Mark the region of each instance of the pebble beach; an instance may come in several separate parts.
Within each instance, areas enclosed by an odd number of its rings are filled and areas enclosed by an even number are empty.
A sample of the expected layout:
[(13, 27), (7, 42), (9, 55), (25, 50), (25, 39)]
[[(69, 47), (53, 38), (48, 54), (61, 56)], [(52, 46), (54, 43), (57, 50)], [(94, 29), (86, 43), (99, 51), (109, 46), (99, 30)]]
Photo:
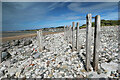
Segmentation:
[(72, 44), (67, 42), (64, 38), (64, 32), (54, 34), (50, 34), (44, 35), (42, 41), (43, 51), (39, 53), (38, 46), (37, 36), (25, 38), (17, 40), (13, 40), (5, 42), (0, 44), (1, 45), (0, 50), (2, 55), (2, 59), (3, 61), (0, 65), (0, 79), (5, 78), (118, 78), (120, 77), (120, 73), (118, 73), (118, 63), (120, 62), (120, 58), (118, 56), (118, 50), (119, 52), (118, 45), (118, 26), (103, 26), (105, 27), (101, 27), (100, 42), (99, 60), (98, 71), (95, 72), (93, 69), (92, 65), (93, 57), (93, 51), (94, 45), (93, 47), (94, 39), (93, 40), (94, 32), (94, 28), (92, 28), (92, 32), (91, 59), (91, 63), (90, 70), (88, 73), (85, 68), (86, 52), (86, 28), (82, 29), (79, 30), (79, 51), (76, 51), (72, 52)]

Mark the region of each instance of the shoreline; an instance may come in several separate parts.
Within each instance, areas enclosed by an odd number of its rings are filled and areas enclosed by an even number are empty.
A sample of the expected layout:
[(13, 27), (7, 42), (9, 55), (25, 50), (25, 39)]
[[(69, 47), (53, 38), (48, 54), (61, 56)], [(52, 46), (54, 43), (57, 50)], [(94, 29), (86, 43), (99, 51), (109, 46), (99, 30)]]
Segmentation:
[[(1, 42), (11, 41), (11, 40), (18, 40), (18, 39), (22, 39), (22, 38), (34, 37), (34, 36), (37, 36), (37, 33), (33, 33), (33, 34), (24, 34), (24, 35), (12, 36), (12, 37), (3, 37), (3, 38), (0, 38)], [(56, 33), (61, 33), (61, 32), (43, 32), (43, 35), (48, 35), (48, 34), (56, 34)], [(62, 31), (63, 32), (63, 31)]]
[[(16, 40), (29, 37), (33, 37), (37, 35), (36, 33), (31, 33), (29, 34), (19, 35), (17, 36), (5, 37), (0, 38), (0, 42), (4, 42), (12, 40)], [(59, 31), (61, 32), (43, 32), (43, 35), (52, 34), (54, 34), (59, 33), (64, 31)], [(113, 27), (118, 27), (120, 25), (116, 26), (110, 26)], [(103, 27), (111, 27), (109, 26), (100, 26)], [(84, 29), (86, 28), (81, 28)]]

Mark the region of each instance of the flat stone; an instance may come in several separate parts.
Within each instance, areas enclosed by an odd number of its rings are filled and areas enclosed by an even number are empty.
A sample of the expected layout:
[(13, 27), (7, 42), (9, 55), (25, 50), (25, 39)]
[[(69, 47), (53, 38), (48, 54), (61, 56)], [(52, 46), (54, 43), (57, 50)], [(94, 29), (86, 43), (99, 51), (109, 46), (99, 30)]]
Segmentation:
[(33, 76), (31, 77), (36, 78), (36, 75), (34, 74), (31, 75)]
[(101, 67), (105, 70), (110, 71), (114, 71), (118, 69), (118, 64), (113, 62), (109, 62), (111, 63), (101, 63)]
[(24, 73), (25, 72), (26, 72), (30, 70), (31, 68), (32, 70), (32, 66), (29, 66), (25, 67)]
[(53, 77), (53, 75), (51, 74), (47, 75), (50, 77)]
[(10, 72), (10, 77), (14, 77), (15, 75), (15, 73), (13, 71), (11, 74)]
[(16, 74), (16, 77), (18, 77), (20, 76), (20, 72), (16, 72), (15, 76)]
[(10, 74), (10, 76), (14, 76), (16, 72), (16, 69), (15, 68), (11, 68), (9, 69), (8, 70), (8, 74)]
[(92, 78), (93, 76), (93, 74), (91, 74), (86, 77), (88, 78)]
[(37, 76), (36, 78), (43, 78), (41, 76)]
[(35, 58), (41, 57), (40, 56), (40, 54), (42, 53), (36, 53), (32, 56)]
[(3, 67), (0, 69), (3, 73), (6, 69), (6, 67)]
[(10, 53), (6, 52), (2, 52), (2, 60), (7, 59), (11, 56)]
[(67, 69), (69, 67), (67, 65), (63, 65), (62, 67), (63, 69)]
[(68, 55), (70, 53), (67, 52), (64, 54)]
[(84, 73), (85, 72), (87, 71), (84, 69), (79, 70)]
[(25, 74), (26, 76), (30, 76), (32, 74), (30, 72), (26, 72)]
[(36, 69), (35, 72), (36, 76), (40, 70), (41, 69)]

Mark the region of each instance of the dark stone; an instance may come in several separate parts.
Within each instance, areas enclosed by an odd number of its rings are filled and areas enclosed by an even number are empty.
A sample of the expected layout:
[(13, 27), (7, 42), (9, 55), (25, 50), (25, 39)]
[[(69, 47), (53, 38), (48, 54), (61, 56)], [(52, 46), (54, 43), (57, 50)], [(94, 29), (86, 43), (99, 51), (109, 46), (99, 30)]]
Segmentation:
[(54, 54), (54, 56), (57, 56), (57, 54)]
[(61, 66), (63, 62), (59, 62), (59, 63)]
[(20, 41), (18, 40), (14, 40), (11, 42), (11, 46), (18, 46), (20, 43)]
[(6, 52), (7, 50), (7, 48), (2, 48), (1, 50), (2, 52)]
[(93, 77), (93, 74), (91, 74), (87, 77), (89, 78)]
[(81, 49), (84, 49), (84, 46), (81, 46)]
[(30, 45), (32, 42), (31, 40), (27, 40), (24, 42), (24, 46)]
[(99, 74), (101, 74), (102, 73), (100, 69), (98, 69), (97, 72)]
[(47, 48), (44, 46), (43, 49), (44, 50)]
[(9, 43), (5, 43), (3, 44), (2, 45), (3, 48), (10, 46), (10, 44)]
[(2, 52), (2, 61), (7, 59), (11, 56), (10, 53), (6, 52)]
[(87, 54), (83, 53), (82, 52), (83, 56), (87, 56), (85, 55)]
[(15, 59), (12, 59), (11, 62), (13, 64), (19, 61)]
[(109, 63), (113, 60), (112, 59), (113, 58), (108, 59), (107, 63)]
[(23, 46), (24, 45), (19, 45), (18, 48), (22, 48)]
[(67, 49), (63, 52), (67, 52), (69, 49), (70, 48), (65, 48)]
[(44, 45), (43, 50), (47, 50), (47, 52), (50, 52), (50, 49), (49, 49), (45, 46)]
[(115, 74), (115, 77), (117, 77), (117, 74)]
[(79, 51), (78, 53), (75, 54), (79, 55)]
[(14, 46), (18, 46), (20, 43), (19, 39), (18, 41), (17, 39), (14, 43)]

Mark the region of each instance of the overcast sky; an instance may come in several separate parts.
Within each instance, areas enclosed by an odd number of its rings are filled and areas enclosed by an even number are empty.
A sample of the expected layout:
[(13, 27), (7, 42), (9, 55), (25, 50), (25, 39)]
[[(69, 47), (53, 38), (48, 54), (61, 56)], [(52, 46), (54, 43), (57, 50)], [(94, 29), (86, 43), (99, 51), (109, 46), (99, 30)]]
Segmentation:
[(117, 20), (118, 18), (118, 3), (116, 2), (81, 2), (3, 2), (2, 5), (2, 19), (3, 31), (23, 30), (28, 29), (36, 29), (48, 27), (54, 27), (66, 25), (71, 25), (72, 23), (72, 21), (79, 22), (80, 24), (81, 25), (86, 23), (86, 15), (89, 13), (91, 13), (94, 18), (96, 14), (101, 16), (101, 19), (110, 20)]

